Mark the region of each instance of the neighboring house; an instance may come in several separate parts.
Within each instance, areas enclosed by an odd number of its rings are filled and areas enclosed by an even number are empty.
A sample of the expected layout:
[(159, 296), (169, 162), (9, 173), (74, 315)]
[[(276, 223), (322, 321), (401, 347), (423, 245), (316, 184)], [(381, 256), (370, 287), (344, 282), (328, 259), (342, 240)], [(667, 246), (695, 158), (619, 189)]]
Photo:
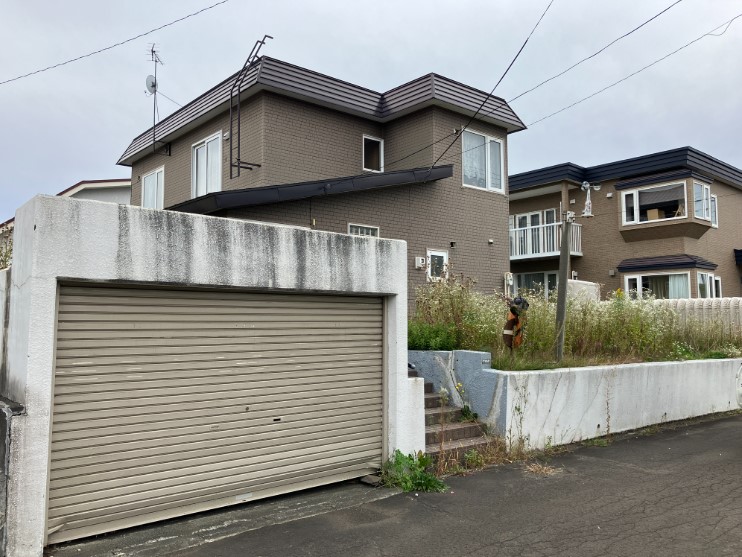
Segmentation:
[[(105, 179), (103, 180), (87, 180), (81, 181), (58, 193), (57, 196), (69, 197), (122, 204), (130, 204), (131, 196), (131, 181), (128, 179)], [(0, 241), (11, 236), (14, 225), (14, 217), (0, 224)]]
[[(262, 57), (250, 70), (242, 86), (240, 135), (230, 129), (230, 91), (236, 76), (228, 78), (133, 140), (118, 162), (132, 167), (132, 204), (146, 207), (303, 226), (327, 231), (407, 240), (410, 298), (416, 287), (443, 274), (450, 260), (453, 271), (474, 277), (482, 290), (503, 289), (503, 276), (509, 269), (507, 228), (508, 206), (507, 161), (507, 136), (526, 127), (504, 100), (436, 74), (428, 74), (384, 93), (380, 93), (268, 57)], [(487, 98), (482, 109), (464, 134), (460, 131)], [(434, 168), (430, 168), (453, 140), (454, 144)]]
[[(742, 259), (742, 170), (690, 147), (677, 149), (590, 167), (567, 163), (510, 176), (510, 235), (511, 267), (517, 288), (530, 288), (540, 284), (550, 291), (556, 286), (563, 209), (577, 214), (570, 245), (572, 278), (602, 283), (604, 295), (619, 288), (641, 294), (649, 292), (660, 298), (730, 297), (742, 295), (740, 284)], [(585, 181), (601, 189), (590, 188), (593, 218), (581, 217), (587, 194), (580, 186)]]

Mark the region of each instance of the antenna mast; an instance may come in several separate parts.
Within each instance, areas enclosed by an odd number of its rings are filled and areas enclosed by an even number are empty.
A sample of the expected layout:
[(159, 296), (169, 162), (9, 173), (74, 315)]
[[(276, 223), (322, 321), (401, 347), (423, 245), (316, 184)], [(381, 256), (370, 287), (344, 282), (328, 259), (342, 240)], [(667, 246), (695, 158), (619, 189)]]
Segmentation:
[(156, 129), (158, 108), (157, 103), (157, 90), (158, 86), (157, 79), (157, 68), (158, 64), (163, 64), (155, 47), (155, 43), (152, 43), (150, 50), (150, 57), (154, 67), (154, 74), (148, 77), (146, 81), (147, 89), (153, 96), (153, 153), (156, 153)]
[[(255, 167), (261, 167), (256, 163), (250, 163), (241, 160), (240, 156), (241, 152), (241, 108), (240, 93), (248, 72), (258, 59), (258, 55), (261, 48), (265, 43), (267, 39), (274, 39), (269, 35), (264, 35), (263, 39), (256, 41), (242, 68), (236, 77), (234, 82), (230, 91), (230, 126), (229, 139), (230, 161), (230, 179), (240, 176), (241, 169), (251, 170)], [(233, 143), (235, 132), (237, 133), (236, 145)]]

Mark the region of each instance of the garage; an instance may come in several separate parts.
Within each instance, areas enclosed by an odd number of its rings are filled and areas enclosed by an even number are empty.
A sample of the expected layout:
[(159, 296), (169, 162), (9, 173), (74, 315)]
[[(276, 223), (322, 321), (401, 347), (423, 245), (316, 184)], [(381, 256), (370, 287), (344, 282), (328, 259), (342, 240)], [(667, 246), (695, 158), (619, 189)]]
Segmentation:
[(266, 293), (229, 290), (207, 291), (80, 285), (59, 286), (53, 395), (46, 543), (55, 543), (362, 476), (380, 468), (382, 460), (383, 414), (383, 299), (379, 297)]

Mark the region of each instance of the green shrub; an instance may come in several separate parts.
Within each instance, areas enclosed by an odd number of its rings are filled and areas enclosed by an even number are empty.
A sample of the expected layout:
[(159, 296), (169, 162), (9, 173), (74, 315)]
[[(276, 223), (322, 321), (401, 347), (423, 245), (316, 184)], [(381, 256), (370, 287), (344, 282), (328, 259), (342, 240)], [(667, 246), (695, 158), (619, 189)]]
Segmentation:
[(407, 492), (413, 491), (430, 492), (444, 492), (448, 487), (433, 474), (428, 471), (432, 464), (431, 457), (421, 452), (416, 454), (404, 455), (400, 450), (395, 450), (392, 458), (383, 465), (381, 475), (383, 484), (389, 487), (398, 487)]
[(432, 324), (416, 321), (411, 321), (408, 326), (408, 349), (413, 350), (440, 350), (447, 351), (459, 349), (456, 337), (455, 326), (448, 324)]

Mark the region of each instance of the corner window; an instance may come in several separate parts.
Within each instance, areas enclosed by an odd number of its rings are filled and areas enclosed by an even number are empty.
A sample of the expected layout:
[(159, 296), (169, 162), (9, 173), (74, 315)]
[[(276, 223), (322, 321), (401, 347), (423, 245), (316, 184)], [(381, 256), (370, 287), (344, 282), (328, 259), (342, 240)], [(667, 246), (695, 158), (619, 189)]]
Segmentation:
[(379, 237), (379, 227), (370, 226), (354, 224), (349, 223), (348, 228), (348, 233), (352, 235)]
[(221, 176), (222, 172), (221, 163), (221, 132), (220, 132), (197, 143), (192, 146), (192, 196), (195, 198), (213, 192), (221, 191)]
[[(714, 276), (713, 274), (704, 272), (698, 272), (697, 278), (698, 282), (698, 298), (708, 298), (721, 297), (721, 282), (720, 278)], [(718, 285), (718, 294), (717, 291), (717, 283)]]
[(164, 168), (162, 167), (145, 175), (142, 179), (142, 190), (141, 197), (142, 201), (141, 205), (143, 208), (158, 209), (163, 209), (164, 189)]
[(711, 195), (710, 198), (711, 216), (711, 220), (712, 226), (718, 228), (718, 210), (717, 195)]
[(699, 219), (706, 220), (711, 220), (711, 203), (710, 186), (696, 182), (694, 184), (694, 216)]
[(632, 224), (686, 217), (686, 209), (685, 182), (670, 184), (666, 184), (622, 192), (623, 224)]
[(504, 188), (503, 144), (501, 140), (470, 131), (464, 131), (462, 141), (462, 153), (463, 185), (478, 188), (502, 192)]
[(685, 299), (690, 298), (690, 275), (686, 272), (681, 273), (629, 275), (624, 278), (625, 291), (633, 298), (640, 298), (653, 296), (658, 299)]
[(448, 277), (448, 251), (427, 250), (427, 275), (430, 280), (440, 280)]
[(363, 135), (363, 170), (377, 172), (383, 172), (383, 140), (369, 136)]

